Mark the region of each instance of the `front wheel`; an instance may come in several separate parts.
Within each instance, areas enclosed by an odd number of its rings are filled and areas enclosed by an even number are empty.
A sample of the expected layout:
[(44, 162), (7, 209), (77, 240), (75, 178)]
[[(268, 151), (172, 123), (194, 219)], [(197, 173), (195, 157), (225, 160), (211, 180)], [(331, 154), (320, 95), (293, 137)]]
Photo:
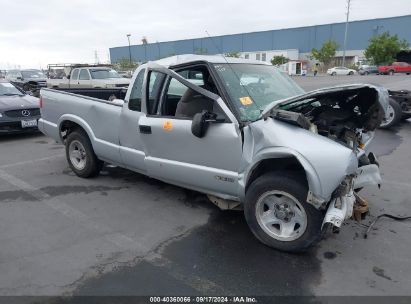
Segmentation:
[(331, 75), (332, 76), (336, 76), (336, 72), (332, 72)]
[(392, 70), (391, 70), (387, 73), (391, 76), (394, 75), (394, 71)]
[(98, 159), (94, 152), (93, 148), (89, 139), (87, 133), (81, 130), (75, 130), (69, 134), (66, 140), (66, 157), (70, 167), (77, 176), (85, 178), (92, 177), (98, 175), (103, 166), (103, 162)]
[(270, 173), (263, 175), (255, 180), (250, 186), (246, 194), (246, 200), (244, 206), (244, 211), (246, 220), (253, 234), (263, 243), (273, 248), (284, 251), (291, 252), (300, 252), (305, 250), (317, 242), (321, 236), (321, 227), (324, 216), (322, 212), (316, 209), (311, 205), (306, 202), (307, 194), (308, 190), (304, 182), (299, 177), (288, 172)]

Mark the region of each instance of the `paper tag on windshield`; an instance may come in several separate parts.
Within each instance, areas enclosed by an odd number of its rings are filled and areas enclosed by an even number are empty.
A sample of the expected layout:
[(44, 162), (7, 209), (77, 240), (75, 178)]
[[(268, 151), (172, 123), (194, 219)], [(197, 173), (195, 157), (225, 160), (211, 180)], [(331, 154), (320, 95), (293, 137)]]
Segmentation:
[(244, 97), (239, 98), (242, 105), (246, 105), (245, 106), (253, 104), (253, 100), (248, 96)]

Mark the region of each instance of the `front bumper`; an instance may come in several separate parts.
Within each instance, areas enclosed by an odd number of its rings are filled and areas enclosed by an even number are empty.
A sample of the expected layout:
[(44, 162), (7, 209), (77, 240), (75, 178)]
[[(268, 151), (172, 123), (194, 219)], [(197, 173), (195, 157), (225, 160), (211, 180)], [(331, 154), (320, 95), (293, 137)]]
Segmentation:
[(345, 179), (342, 184), (344, 189), (336, 196), (331, 200), (323, 221), (323, 225), (329, 223), (337, 227), (341, 227), (342, 223), (353, 216), (354, 205), (356, 200), (354, 193), (354, 189), (360, 189), (366, 186), (373, 185), (380, 187), (382, 181), (379, 168), (375, 163), (358, 168), (354, 176), (350, 176)]
[[(21, 120), (5, 121), (1, 121), (0, 119), (0, 134), (8, 134), (25, 133), (38, 132), (39, 130), (37, 126), (35, 127), (29, 127), (23, 128), (22, 125)], [(40, 117), (31, 117), (30, 120), (32, 120), (36, 119), (38, 123), (38, 121)]]

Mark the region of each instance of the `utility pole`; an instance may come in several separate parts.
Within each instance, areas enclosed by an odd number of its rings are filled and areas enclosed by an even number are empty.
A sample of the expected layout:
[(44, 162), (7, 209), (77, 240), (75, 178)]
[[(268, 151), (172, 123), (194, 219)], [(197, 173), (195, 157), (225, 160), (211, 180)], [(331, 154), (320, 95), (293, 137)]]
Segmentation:
[(131, 34), (127, 34), (128, 41), (129, 57), (130, 66), (132, 66), (132, 62), (131, 51), (130, 38)]
[(347, 0), (347, 9), (346, 16), (345, 33), (344, 40), (343, 53), (343, 57), (342, 66), (345, 67), (346, 48), (347, 43), (348, 29), (349, 20), (350, 8), (351, 0)]

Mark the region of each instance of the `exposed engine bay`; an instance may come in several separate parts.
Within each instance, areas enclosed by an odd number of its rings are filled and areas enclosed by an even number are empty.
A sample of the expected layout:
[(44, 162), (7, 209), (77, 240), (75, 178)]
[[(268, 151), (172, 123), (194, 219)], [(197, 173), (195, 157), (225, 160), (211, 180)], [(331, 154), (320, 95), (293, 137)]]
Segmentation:
[(378, 93), (375, 88), (369, 87), (362, 87), (360, 88), (348, 88), (344, 90), (339, 90), (324, 92), (313, 93), (300, 99), (285, 102), (272, 112), (271, 116), (277, 119), (290, 122), (339, 142), (354, 150), (363, 146), (370, 136), (370, 131), (374, 131), (380, 124), (384, 115), (384, 111), (378, 101)]

